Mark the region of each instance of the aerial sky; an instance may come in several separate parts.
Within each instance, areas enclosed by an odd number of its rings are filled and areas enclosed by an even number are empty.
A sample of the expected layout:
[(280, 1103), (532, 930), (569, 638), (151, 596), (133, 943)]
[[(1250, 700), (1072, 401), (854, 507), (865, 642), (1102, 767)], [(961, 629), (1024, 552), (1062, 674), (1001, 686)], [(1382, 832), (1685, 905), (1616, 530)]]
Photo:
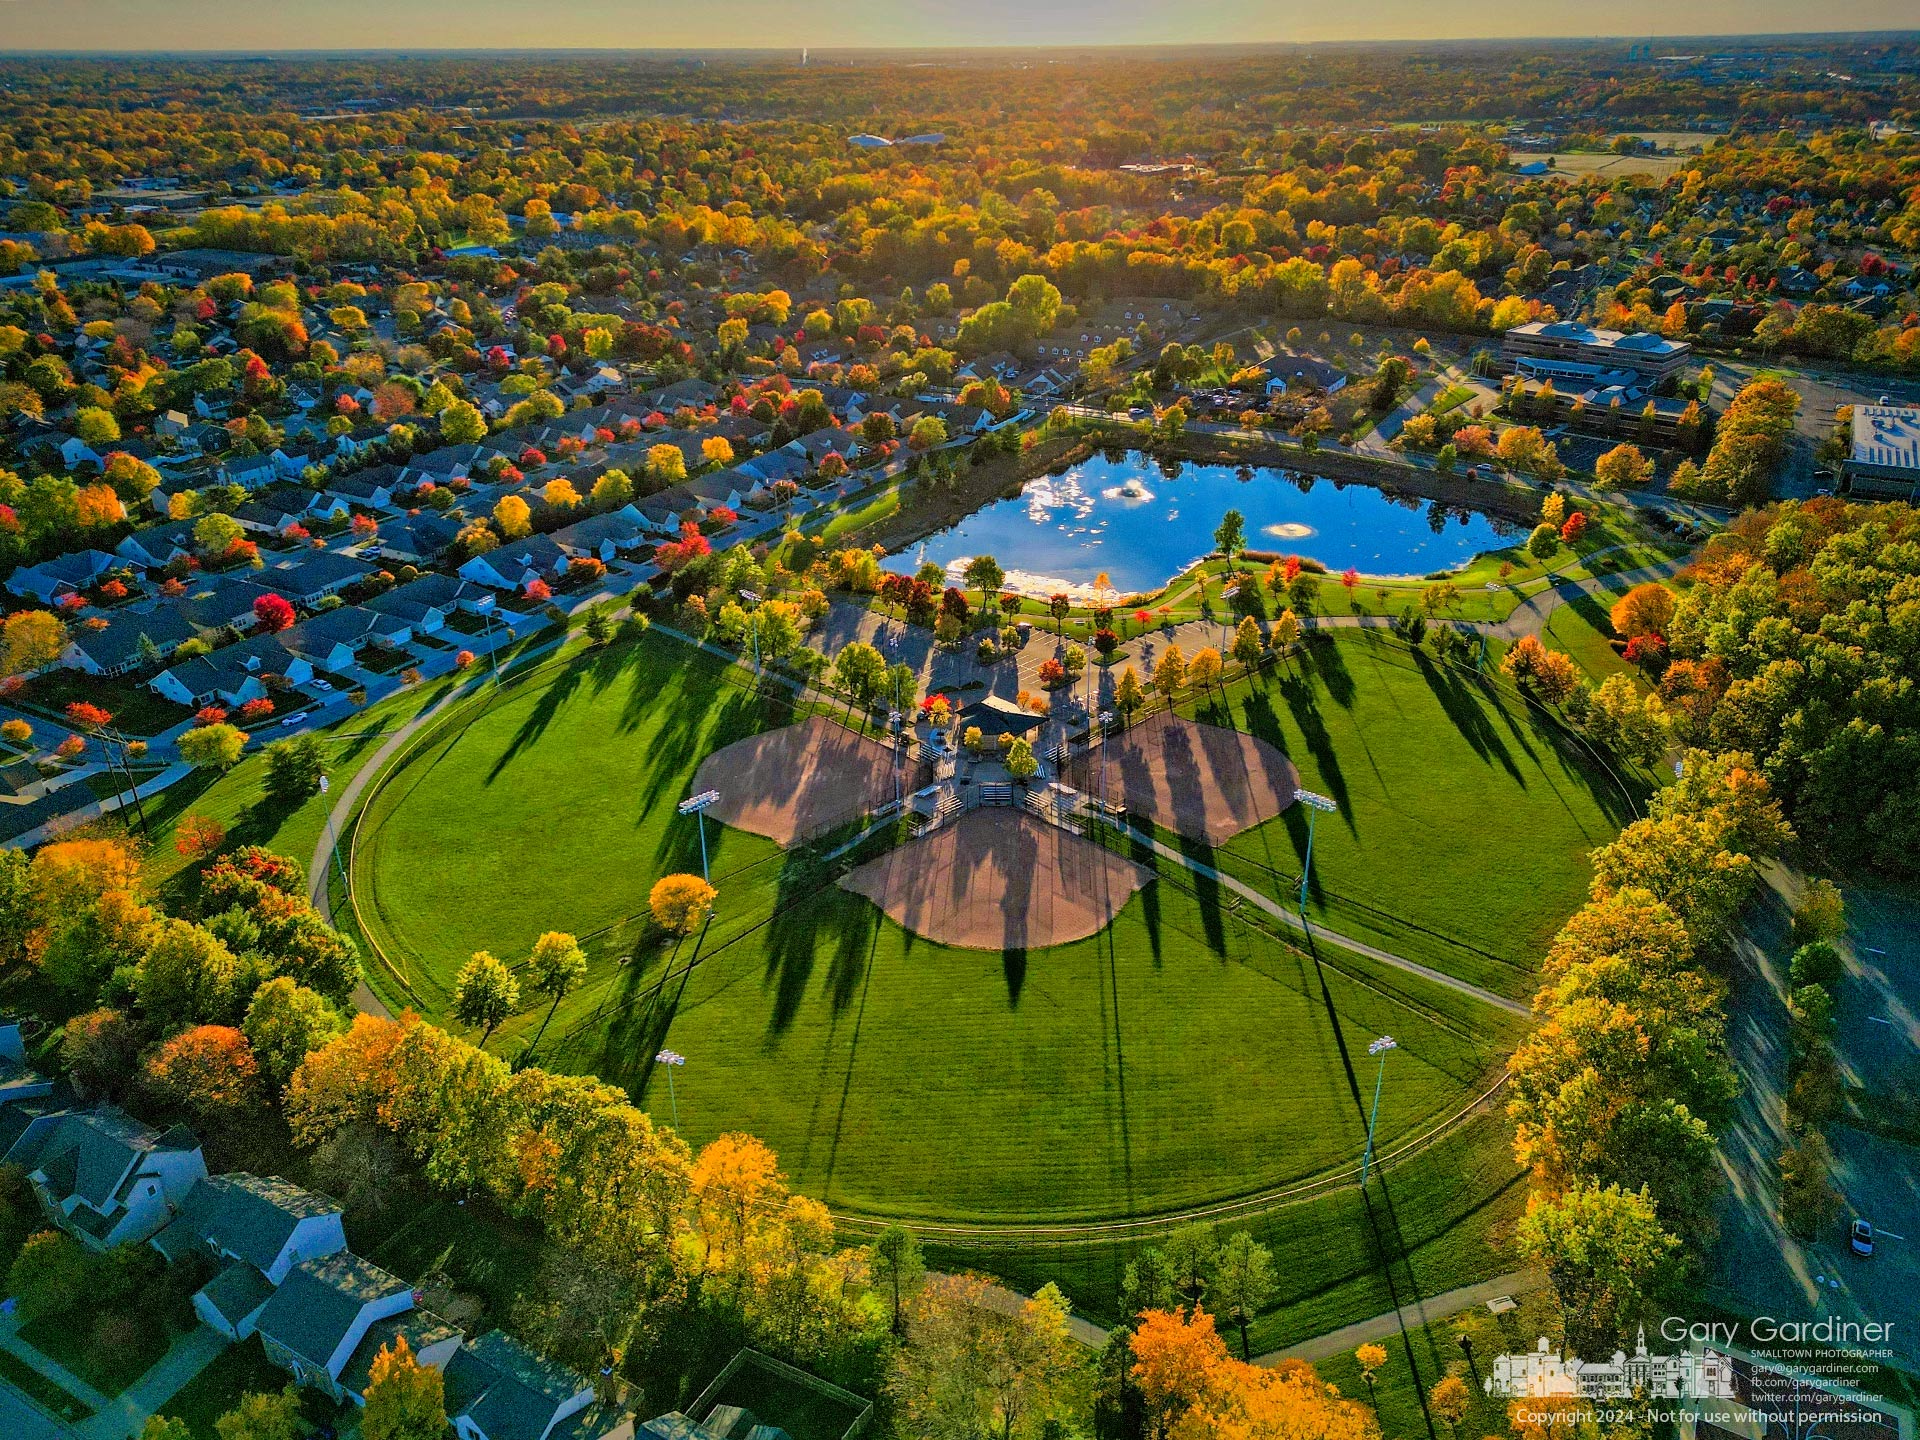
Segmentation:
[(0, 50), (197, 50), (240, 51), (326, 49), (919, 47), (1450, 39), (1603, 35), (1631, 37), (1913, 28), (1914, 0), (1702, 0), (1683, 6), (1664, 0), (1618, 0), (1607, 6), (1564, 0), (1518, 5), (1509, 0), (1370, 0), (1362, 5), (1334, 6), (1315, 0), (832, 0), (808, 5), (779, 0), (278, 0), (0, 0)]

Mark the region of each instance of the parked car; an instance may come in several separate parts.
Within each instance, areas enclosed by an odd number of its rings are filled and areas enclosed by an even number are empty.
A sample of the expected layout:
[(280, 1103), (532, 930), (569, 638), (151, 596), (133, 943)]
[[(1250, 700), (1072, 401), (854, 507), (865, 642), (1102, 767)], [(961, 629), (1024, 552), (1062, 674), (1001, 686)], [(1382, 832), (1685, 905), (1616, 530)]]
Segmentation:
[(331, 693), (334, 688), (330, 682), (323, 678), (315, 676), (310, 683), (315, 690), (325, 693)]
[(1874, 1251), (1874, 1232), (1871, 1223), (1862, 1218), (1856, 1218), (1851, 1224), (1849, 1232), (1850, 1247), (1853, 1253), (1862, 1257), (1870, 1257)]

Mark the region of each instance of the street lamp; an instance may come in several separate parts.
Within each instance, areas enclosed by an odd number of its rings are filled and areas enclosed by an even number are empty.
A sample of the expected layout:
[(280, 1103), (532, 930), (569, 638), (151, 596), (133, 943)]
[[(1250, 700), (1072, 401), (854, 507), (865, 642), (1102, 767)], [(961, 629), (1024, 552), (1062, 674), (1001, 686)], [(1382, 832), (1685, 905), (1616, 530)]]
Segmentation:
[(720, 799), (719, 791), (707, 790), (678, 803), (677, 810), (680, 815), (695, 814), (699, 824), (703, 880), (710, 884), (707, 849), (704, 832), (704, 811)]
[(1335, 801), (1318, 793), (1298, 790), (1295, 796), (1296, 801), (1308, 807), (1309, 813), (1309, 835), (1299, 894), (1299, 907), (1304, 911), (1307, 899), (1312, 860), (1316, 815), (1322, 811), (1336, 811), (1338, 807)]
[(666, 1066), (669, 1079), (670, 1107), (674, 1128), (678, 1130), (677, 1107), (677, 1098), (674, 1085), (674, 1069), (685, 1065), (686, 1061), (684, 1056), (670, 1049), (661, 1049), (656, 1056), (656, 1063)]
[(1379, 1057), (1379, 1067), (1376, 1078), (1376, 1089), (1369, 1118), (1361, 1181), (1363, 1190), (1367, 1180), (1374, 1141), (1374, 1132), (1384, 1073), (1385, 1059), (1387, 1052), (1398, 1048), (1397, 1042), (1390, 1036), (1383, 1036), (1369, 1043), (1368, 1054)]

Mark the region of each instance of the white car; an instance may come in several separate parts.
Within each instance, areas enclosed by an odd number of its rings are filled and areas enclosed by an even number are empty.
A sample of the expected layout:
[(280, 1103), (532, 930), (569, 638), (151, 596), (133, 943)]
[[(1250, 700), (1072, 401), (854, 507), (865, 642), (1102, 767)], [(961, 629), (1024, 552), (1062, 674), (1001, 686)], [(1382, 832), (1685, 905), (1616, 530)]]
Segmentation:
[(325, 693), (331, 693), (334, 689), (331, 683), (324, 678), (316, 677), (309, 682), (315, 690)]
[(283, 716), (278, 723), (281, 727), (293, 726), (302, 723), (305, 717), (300, 712)]

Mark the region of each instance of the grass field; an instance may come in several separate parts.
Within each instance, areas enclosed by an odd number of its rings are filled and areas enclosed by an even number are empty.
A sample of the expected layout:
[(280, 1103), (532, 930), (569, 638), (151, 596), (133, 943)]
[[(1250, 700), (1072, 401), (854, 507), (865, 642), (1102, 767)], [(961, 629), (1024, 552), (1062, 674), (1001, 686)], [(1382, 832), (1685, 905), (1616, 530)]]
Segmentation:
[[(1349, 630), (1303, 648), (1296, 658), (1270, 668), (1183, 707), (1198, 718), (1243, 729), (1279, 747), (1299, 769), (1303, 787), (1332, 797), (1340, 811), (1317, 825), (1310, 911), (1339, 932), (1381, 945), (1517, 999), (1531, 993), (1533, 968), (1551, 935), (1584, 898), (1589, 876), (1586, 852), (1610, 839), (1630, 816), (1627, 797), (1570, 736), (1508, 689), (1413, 651), (1375, 632)], [(1307, 816), (1295, 807), (1235, 839), (1210, 857), (1230, 873), (1274, 895), (1297, 883), (1306, 852)]]
[[(481, 947), (517, 962), (542, 930), (564, 927), (589, 938), (590, 982), (560, 1007), (537, 1053), (544, 1064), (613, 1078), (697, 1142), (738, 1127), (767, 1139), (799, 1186), (848, 1209), (952, 1219), (1073, 1218), (1156, 1212), (1324, 1173), (1357, 1157), (1362, 1119), (1346, 1055), (1380, 1032), (1398, 1034), (1405, 1048), (1381, 1134), (1402, 1138), (1451, 1114), (1490, 1077), (1514, 1033), (1509, 1018), (1445, 988), (1342, 954), (1316, 964), (1170, 862), (1105, 932), (1080, 943), (1031, 952), (948, 949), (906, 933), (864, 900), (840, 890), (802, 853), (709, 826), (719, 916), (705, 934), (676, 948), (626, 922), (659, 874), (699, 864), (696, 828), (673, 813), (701, 756), (787, 714), (723, 679), (718, 662), (667, 639), (652, 637), (582, 657), (449, 722), (391, 776), (368, 808), (353, 862), (362, 919), (431, 1014), (444, 1007), (456, 968)], [(545, 1010), (532, 999), (495, 1044), (509, 1052), (539, 1031)], [(664, 1043), (690, 1056), (669, 1098), (651, 1060)], [(476, 834), (523, 838), (470, 855)]]

